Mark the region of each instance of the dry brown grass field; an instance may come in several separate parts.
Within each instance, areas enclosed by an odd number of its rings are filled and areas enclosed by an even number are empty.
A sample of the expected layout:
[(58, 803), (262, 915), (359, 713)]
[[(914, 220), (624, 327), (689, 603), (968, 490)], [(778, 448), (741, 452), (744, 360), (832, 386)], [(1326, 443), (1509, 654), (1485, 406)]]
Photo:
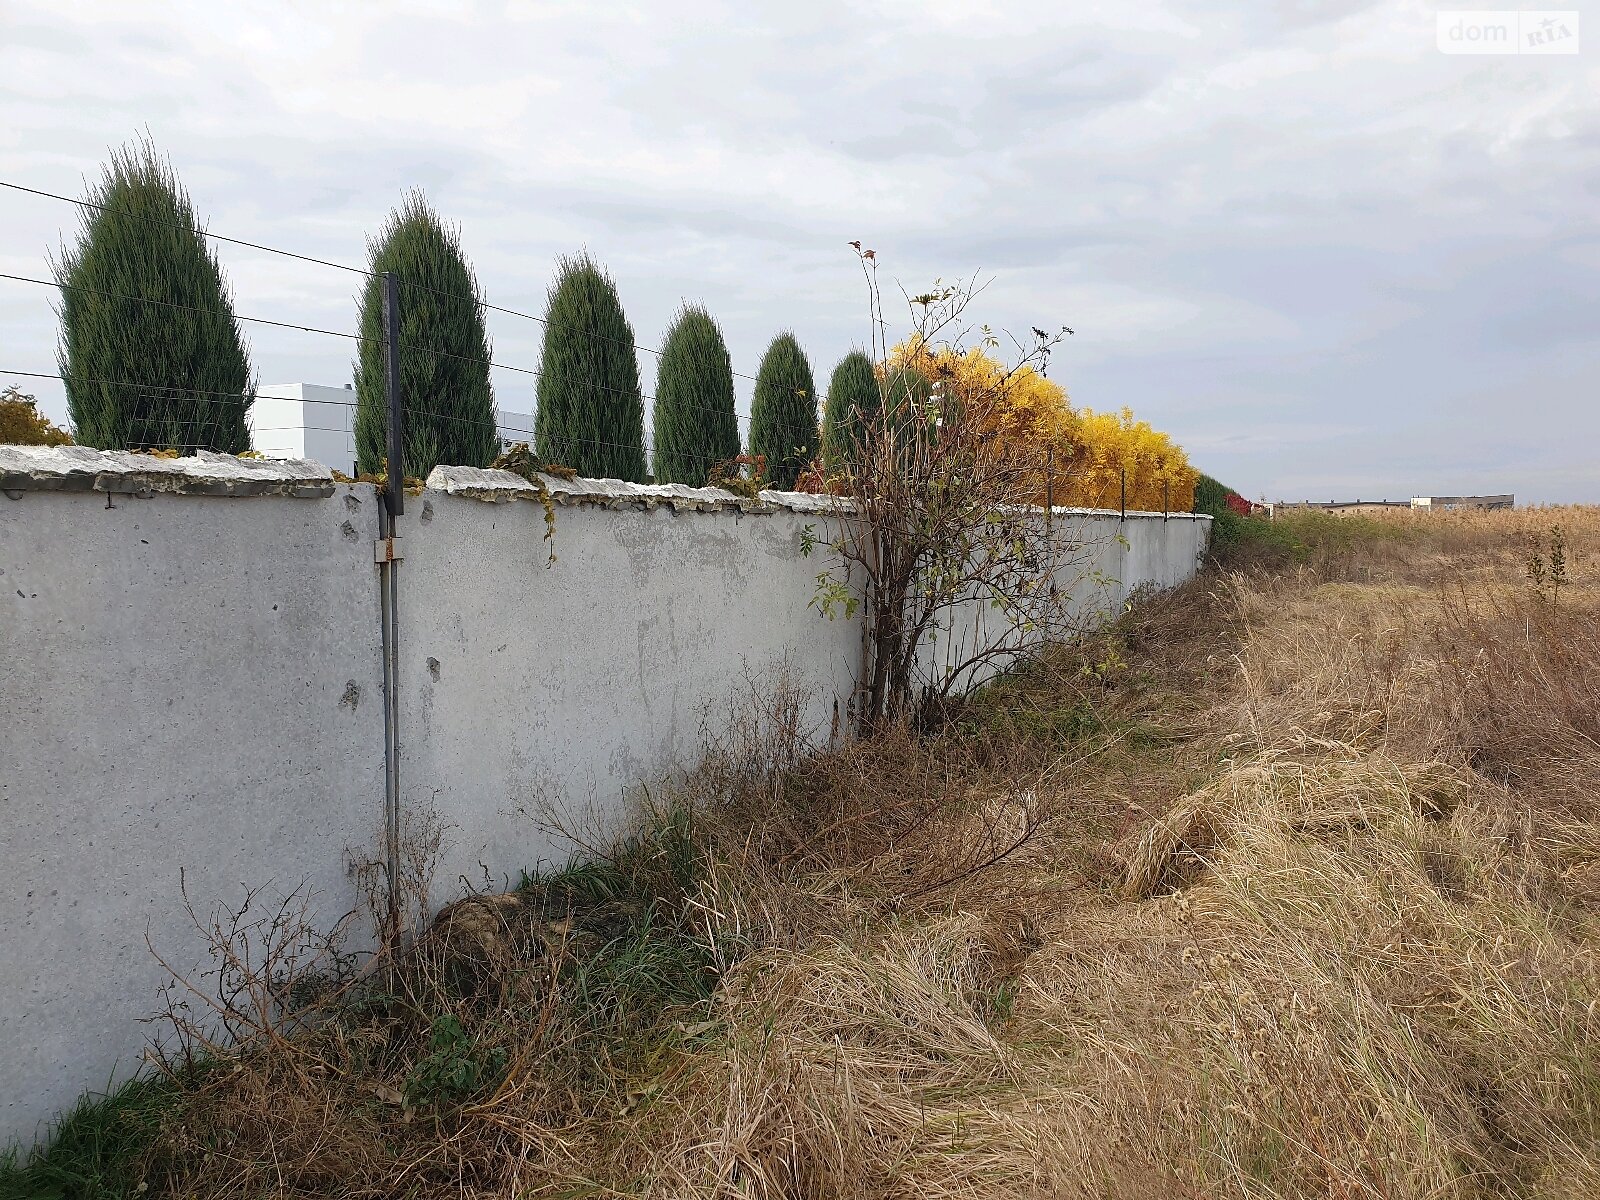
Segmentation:
[[(801, 752), (781, 680), (718, 727), (706, 768), (679, 790), (656, 797), (638, 832), (598, 862), (534, 881), (510, 898), (461, 901), (409, 949), (332, 992), (296, 1031), (278, 1026), (241, 1051), (154, 1082), (112, 1114), (79, 1114), (101, 1132), (92, 1153), (82, 1127), (67, 1127), (52, 1160), (12, 1169), (12, 1181), (67, 1179), (97, 1152), (103, 1188), (49, 1194), (239, 1197), (1296, 1197), (1428, 1200), (1600, 1196), (1600, 509), (1291, 522), (1180, 590), (1140, 603), (1110, 631), (1048, 655), (975, 695), (936, 737), (891, 736), (813, 756)], [(1556, 525), (1564, 562), (1549, 561)]]

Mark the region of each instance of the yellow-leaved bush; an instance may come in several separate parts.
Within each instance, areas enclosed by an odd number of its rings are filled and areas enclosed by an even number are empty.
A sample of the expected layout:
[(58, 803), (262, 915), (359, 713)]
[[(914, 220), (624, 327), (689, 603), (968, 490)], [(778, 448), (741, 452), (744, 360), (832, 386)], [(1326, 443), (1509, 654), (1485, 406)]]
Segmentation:
[(914, 369), (949, 396), (978, 401), (982, 419), (991, 427), (998, 452), (1024, 459), (1037, 454), (1042, 482), (1035, 502), (1053, 501), (1058, 506), (1192, 512), (1198, 473), (1189, 463), (1182, 447), (1125, 408), (1116, 413), (1073, 408), (1063, 387), (1026, 365), (1011, 370), (978, 348), (959, 352), (913, 339), (892, 349), (887, 369)]
[(67, 431), (56, 426), (38, 410), (35, 398), (12, 386), (0, 393), (0, 444), (12, 444), (54, 446), (73, 444), (73, 438)]

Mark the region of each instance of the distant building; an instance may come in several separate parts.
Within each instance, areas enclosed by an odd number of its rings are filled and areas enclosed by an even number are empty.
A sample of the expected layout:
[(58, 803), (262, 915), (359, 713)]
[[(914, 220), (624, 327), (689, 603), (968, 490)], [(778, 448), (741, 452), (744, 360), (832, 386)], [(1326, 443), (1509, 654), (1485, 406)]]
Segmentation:
[(1514, 494), (1498, 495), (1412, 497), (1411, 507), (1415, 509), (1432, 510), (1480, 509), (1488, 510), (1513, 508), (1515, 504)]
[(1357, 499), (1346, 501), (1331, 500), (1324, 502), (1311, 501), (1293, 502), (1278, 502), (1270, 507), (1273, 516), (1282, 511), (1306, 510), (1321, 511), (1340, 516), (1390, 510), (1396, 508), (1407, 509), (1413, 506), (1410, 501), (1367, 500)]
[(357, 455), (354, 437), (355, 392), (348, 384), (343, 388), (297, 383), (260, 386), (250, 412), (252, 446), (266, 457), (310, 459), (334, 469), (353, 473)]
[(1283, 512), (1294, 511), (1319, 511), (1341, 516), (1399, 509), (1430, 511), (1440, 511), (1460, 509), (1513, 509), (1515, 502), (1514, 494), (1501, 495), (1412, 497), (1409, 501), (1368, 500), (1279, 502), (1252, 506), (1271, 518)]
[[(331, 468), (354, 474), (357, 455), (354, 432), (356, 394), (349, 384), (342, 388), (302, 383), (260, 386), (250, 416), (253, 448), (269, 458), (307, 458)], [(533, 415), (502, 410), (497, 419), (502, 448), (516, 442), (532, 441)]]

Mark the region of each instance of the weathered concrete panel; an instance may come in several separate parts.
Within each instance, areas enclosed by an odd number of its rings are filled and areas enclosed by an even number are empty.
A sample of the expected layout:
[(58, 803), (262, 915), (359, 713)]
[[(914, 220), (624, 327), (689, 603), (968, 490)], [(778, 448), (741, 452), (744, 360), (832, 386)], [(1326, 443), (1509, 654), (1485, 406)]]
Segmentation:
[(134, 1068), (149, 1030), (136, 1021), (157, 1007), (157, 988), (165, 979), (144, 938), (185, 969), (194, 963), (199, 941), (181, 906), (180, 873), (203, 915), (215, 900), (237, 901), (245, 884), (286, 891), (306, 880), (332, 920), (355, 905), (344, 848), (372, 849), (382, 827), (382, 680), (373, 542), (377, 529), (373, 489), (343, 488), (327, 499), (242, 499), (29, 492), (0, 500), (0, 976), (0, 1144), (26, 1138), (82, 1093)]
[(537, 503), (496, 504), (432, 493), (404, 519), (402, 575), (402, 789), (409, 805), (435, 806), (454, 827), (440, 879), (514, 884), (521, 869), (566, 858), (572, 847), (536, 832), (541, 808), (615, 812), (624, 788), (655, 781), (688, 762), (698, 743), (703, 706), (726, 697), (746, 669), (770, 676), (786, 656), (810, 683), (811, 721), (827, 736), (836, 697), (847, 697), (860, 639), (854, 622), (830, 621), (809, 607), (820, 565), (800, 553), (801, 530), (816, 519), (787, 510), (759, 514), (562, 506), (555, 509), (554, 564), (549, 563), (544, 509)]

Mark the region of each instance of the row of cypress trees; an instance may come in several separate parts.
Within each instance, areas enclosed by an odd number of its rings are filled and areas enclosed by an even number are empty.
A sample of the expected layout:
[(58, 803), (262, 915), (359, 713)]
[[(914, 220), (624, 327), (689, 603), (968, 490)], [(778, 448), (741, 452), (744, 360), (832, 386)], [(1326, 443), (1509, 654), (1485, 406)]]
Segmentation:
[[(52, 263), (62, 293), (59, 361), (79, 442), (102, 448), (177, 447), (239, 453), (250, 447), (247, 417), (257, 383), (220, 263), (198, 227), (191, 200), (165, 159), (146, 140), (114, 152), (101, 180), (91, 190), (76, 241)], [(653, 414), (654, 462), (645, 461), (643, 400), (634, 337), (610, 275), (586, 253), (562, 259), (548, 296), (534, 435), (538, 458), (588, 476), (703, 484), (714, 466), (741, 454), (731, 361), (721, 329), (704, 307), (687, 304), (676, 314), (661, 349)], [(368, 243), (368, 279), (359, 297), (355, 433), (360, 469), (380, 471), (386, 455), (381, 273), (393, 271), (400, 281), (400, 371), (406, 407), (404, 466), (408, 475), (423, 476), (437, 463), (487, 466), (499, 450), (484, 299), (458, 233), (414, 190)], [(833, 372), (822, 431), (811, 365), (792, 332), (774, 337), (757, 371), (747, 450), (764, 458), (772, 487), (789, 488), (822, 451), (831, 460), (848, 450), (852, 413), (871, 411), (879, 395), (873, 363), (862, 351), (849, 354)]]

